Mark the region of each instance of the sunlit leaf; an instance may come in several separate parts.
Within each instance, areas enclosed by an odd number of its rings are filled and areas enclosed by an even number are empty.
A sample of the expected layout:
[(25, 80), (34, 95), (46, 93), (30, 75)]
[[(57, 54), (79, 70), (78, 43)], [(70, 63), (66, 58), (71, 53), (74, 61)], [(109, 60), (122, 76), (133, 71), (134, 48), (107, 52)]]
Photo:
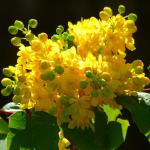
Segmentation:
[[(34, 112), (31, 116), (26, 114), (26, 113), (23, 115), (19, 115), (19, 114), (12, 117), (11, 120), (12, 123), (10, 127), (10, 131), (7, 136), (7, 150), (58, 150), (58, 135), (59, 129), (56, 122), (56, 118), (46, 113), (42, 112)], [(20, 126), (16, 126), (16, 124), (18, 121), (22, 121), (25, 123), (20, 123)], [(26, 119), (22, 119), (24, 118), (25, 115), (26, 117)], [(17, 115), (17, 119), (15, 118)], [(26, 123), (26, 127), (24, 126)]]
[(117, 116), (122, 113), (120, 111), (120, 110), (116, 108), (113, 108), (109, 105), (103, 105), (102, 107), (108, 118), (108, 122), (113, 121), (115, 121)]

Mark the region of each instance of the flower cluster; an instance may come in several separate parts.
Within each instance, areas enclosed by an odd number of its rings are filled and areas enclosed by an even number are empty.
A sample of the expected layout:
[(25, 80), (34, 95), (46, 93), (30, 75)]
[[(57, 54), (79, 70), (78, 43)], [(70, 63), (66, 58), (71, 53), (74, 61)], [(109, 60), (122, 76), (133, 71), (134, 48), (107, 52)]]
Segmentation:
[(143, 72), (143, 62), (140, 60), (136, 60), (131, 63), (127, 63), (125, 58), (127, 49), (132, 51), (135, 50), (133, 34), (137, 29), (135, 23), (137, 16), (132, 13), (124, 17), (125, 7), (121, 4), (118, 9), (118, 14), (114, 16), (111, 8), (105, 7), (99, 14), (100, 18), (92, 17), (88, 19), (82, 19), (75, 24), (68, 22), (68, 29), (65, 33), (63, 26), (59, 25), (56, 30), (56, 33), (49, 39), (47, 33), (41, 33), (36, 36), (31, 32), (30, 28), (35, 28), (38, 22), (34, 19), (30, 19), (28, 25), (28, 29), (26, 29), (21, 21), (15, 21), (14, 25), (9, 27), (9, 32), (14, 35), (20, 30), (25, 35), (25, 39), (30, 43), (26, 47), (22, 42), (23, 38), (15, 37), (11, 39), (12, 44), (19, 47), (17, 63), (14, 67), (12, 66), (3, 69), (3, 74), (7, 76), (7, 78), (3, 78), (1, 82), (4, 87), (1, 92), (4, 96), (9, 96), (13, 91), (13, 101), (20, 104), (21, 109), (29, 109), (33, 108), (39, 111), (44, 111), (56, 116), (58, 124), (67, 123), (69, 128), (81, 127), (83, 129), (87, 127), (90, 127), (95, 115), (92, 108), (107, 104), (113, 107), (119, 107), (115, 101), (116, 96), (121, 95), (136, 95), (138, 91), (142, 91), (144, 87), (150, 83), (150, 81)]

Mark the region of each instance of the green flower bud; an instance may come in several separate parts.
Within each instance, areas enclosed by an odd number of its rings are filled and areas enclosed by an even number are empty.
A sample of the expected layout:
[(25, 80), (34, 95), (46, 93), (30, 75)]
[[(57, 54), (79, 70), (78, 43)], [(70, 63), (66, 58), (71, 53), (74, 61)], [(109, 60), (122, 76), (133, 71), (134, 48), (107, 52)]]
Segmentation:
[(80, 87), (84, 89), (85, 88), (88, 86), (88, 82), (86, 81), (81, 81), (80, 83)]
[(26, 40), (28, 41), (32, 41), (34, 38), (34, 34), (32, 33), (27, 33), (25, 36)]
[(12, 39), (11, 37), (11, 43), (15, 46), (20, 46), (21, 42), (21, 38), (17, 37), (13, 37)]
[(92, 89), (91, 95), (94, 97), (98, 97), (99, 95), (99, 91), (95, 89), (93, 91)]
[(38, 24), (38, 21), (35, 19), (30, 19), (28, 22), (29, 27), (34, 28), (36, 28)]
[(100, 86), (98, 87), (105, 86), (106, 86), (106, 84), (105, 80), (97, 77), (95, 77), (94, 79), (93, 77), (92, 84), (95, 86)]
[(111, 92), (108, 88), (106, 88), (102, 89), (102, 91), (103, 95), (108, 96), (112, 93)]
[(14, 23), (14, 25), (17, 29), (22, 30), (24, 27), (24, 25), (22, 21), (16, 20)]
[(60, 34), (64, 31), (64, 27), (61, 25), (59, 25), (56, 29), (56, 33), (59, 34)]
[(61, 75), (62, 74), (64, 73), (64, 68), (61, 66), (56, 66), (55, 68), (55, 72)]
[(103, 11), (107, 13), (111, 18), (112, 15), (112, 9), (109, 7), (104, 7)]
[(13, 90), (11, 86), (7, 86), (7, 87), (1, 90), (1, 94), (4, 96), (8, 96), (12, 93), (12, 89)]
[(119, 5), (118, 10), (119, 13), (121, 14), (125, 13), (126, 8), (125, 7), (124, 5)]
[(67, 38), (69, 41), (73, 41), (74, 40), (74, 36), (70, 35), (69, 34)]
[(142, 74), (143, 72), (143, 67), (141, 66), (137, 66), (137, 68), (135, 68), (135, 73), (138, 74)]
[(8, 78), (4, 78), (1, 80), (1, 84), (6, 87), (6, 86), (11, 85), (12, 85), (12, 80)]
[(61, 104), (66, 105), (70, 104), (69, 103), (69, 99), (70, 99), (68, 96), (64, 95), (65, 96), (61, 96), (60, 99)]
[(7, 92), (6, 89), (2, 89), (1, 92), (2, 95), (5, 96), (9, 96), (11, 94)]
[(131, 20), (136, 21), (137, 19), (137, 15), (133, 13), (130, 13), (128, 16), (128, 20)]
[(99, 15), (101, 20), (104, 20), (105, 21), (109, 19), (110, 18), (109, 14), (105, 11), (100, 11)]
[(98, 54), (102, 54), (103, 49), (101, 48), (100, 48), (97, 50)]
[(40, 65), (40, 68), (44, 70), (45, 69), (47, 69), (50, 65), (48, 61), (42, 61)]
[(62, 38), (65, 40), (67, 40), (68, 36), (68, 32), (64, 32), (62, 35)]
[(10, 77), (14, 74), (13, 73), (10, 68), (3, 68), (3, 74), (8, 77)]
[(44, 73), (42, 74), (41, 74), (40, 78), (43, 80), (50, 80), (51, 81), (55, 79), (55, 73), (52, 71), (48, 71)]
[(91, 78), (95, 77), (94, 76), (94, 75), (91, 71), (87, 71), (86, 73), (86, 77)]
[(56, 41), (60, 39), (60, 36), (56, 34), (54, 34), (51, 38), (52, 41)]
[(16, 35), (18, 33), (18, 29), (14, 26), (9, 26), (8, 28), (8, 32), (13, 35)]

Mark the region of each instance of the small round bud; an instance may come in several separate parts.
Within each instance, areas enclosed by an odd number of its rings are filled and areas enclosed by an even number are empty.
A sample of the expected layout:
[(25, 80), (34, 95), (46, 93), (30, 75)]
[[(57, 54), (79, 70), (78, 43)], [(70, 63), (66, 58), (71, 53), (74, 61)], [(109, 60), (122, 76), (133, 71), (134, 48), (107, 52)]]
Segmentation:
[(104, 7), (103, 11), (107, 13), (109, 16), (110, 18), (112, 15), (112, 9), (109, 7)]
[(48, 39), (48, 35), (45, 33), (40, 33), (39, 35), (38, 33), (38, 38), (43, 42), (47, 41)]
[(33, 39), (30, 44), (31, 44), (31, 47), (33, 51), (41, 51), (43, 48), (43, 44), (40, 40), (36, 39)]
[(111, 92), (108, 88), (106, 88), (102, 89), (102, 91), (103, 95), (108, 96), (112, 93)]
[(138, 74), (142, 74), (143, 72), (143, 67), (141, 66), (137, 66), (137, 68), (135, 68), (135, 73)]
[(61, 75), (62, 74), (64, 73), (64, 68), (61, 66), (56, 66), (55, 68), (55, 72)]
[(22, 21), (16, 20), (14, 23), (14, 25), (17, 29), (22, 30), (24, 27), (24, 25)]
[(137, 30), (137, 28), (134, 21), (132, 20), (126, 20), (125, 25), (126, 23), (126, 27), (129, 29), (127, 30), (133, 33), (135, 33)]
[(4, 78), (1, 80), (1, 84), (6, 87), (6, 86), (11, 85), (12, 85), (12, 80), (8, 78)]
[(35, 19), (30, 19), (28, 22), (29, 27), (34, 28), (36, 28), (38, 24), (38, 21)]
[(69, 99), (70, 99), (68, 96), (64, 95), (65, 96), (61, 96), (60, 100), (61, 104), (66, 105), (70, 104), (69, 103)]
[(85, 88), (88, 86), (88, 82), (86, 81), (81, 81), (80, 83), (80, 87), (84, 89)]
[(105, 21), (109, 19), (110, 17), (108, 13), (104, 11), (100, 11), (99, 15), (101, 20), (104, 20)]
[(9, 96), (10, 94), (5, 90), (7, 89), (2, 89), (1, 92), (2, 95), (5, 96)]
[(8, 96), (12, 93), (12, 89), (13, 90), (11, 86), (7, 86), (7, 87), (1, 90), (1, 94), (4, 96)]
[(8, 77), (11, 77), (13, 74), (12, 70), (9, 68), (3, 68), (3, 74)]
[(8, 32), (13, 35), (16, 35), (18, 33), (18, 29), (14, 26), (9, 26), (8, 28)]
[(42, 61), (40, 65), (40, 68), (44, 70), (45, 69), (47, 69), (50, 65), (48, 61)]
[(103, 49), (102, 48), (98, 48), (97, 52), (99, 53), (97, 54), (102, 54)]
[(21, 42), (21, 38), (17, 37), (13, 37), (12, 39), (11, 37), (11, 43), (15, 46), (20, 46)]
[(132, 67), (135, 68), (138, 66), (139, 66), (143, 67), (144, 65), (142, 61), (140, 60), (134, 60), (132, 63)]
[(110, 74), (111, 73), (106, 72), (103, 72), (101, 76), (105, 81), (110, 81), (110, 77), (111, 79)]
[(50, 80), (51, 81), (55, 79), (55, 73), (52, 71), (48, 71), (44, 73), (42, 74), (41, 74), (40, 78), (43, 80)]
[(69, 35), (68, 32), (64, 32), (62, 35), (62, 38), (65, 40), (67, 40)]
[(70, 35), (68, 35), (67, 38), (69, 41), (73, 41), (74, 40), (74, 36)]
[(118, 11), (120, 14), (124, 14), (126, 9), (124, 5), (119, 5), (118, 10)]
[(34, 34), (32, 33), (27, 33), (25, 36), (26, 40), (30, 42), (31, 41), (34, 39)]
[(90, 71), (87, 71), (86, 73), (86, 77), (91, 78), (93, 78), (94, 74)]
[(62, 34), (63, 30), (64, 32), (64, 27), (61, 25), (59, 25), (56, 29), (56, 33), (58, 34)]
[(95, 89), (93, 91), (92, 89), (91, 95), (94, 97), (98, 97), (99, 95), (99, 91)]
[(59, 35), (54, 34), (51, 38), (51, 40), (55, 42), (55, 41), (59, 40), (60, 36), (59, 38)]
[(137, 19), (137, 15), (133, 13), (130, 13), (128, 16), (128, 20), (133, 20), (135, 22)]

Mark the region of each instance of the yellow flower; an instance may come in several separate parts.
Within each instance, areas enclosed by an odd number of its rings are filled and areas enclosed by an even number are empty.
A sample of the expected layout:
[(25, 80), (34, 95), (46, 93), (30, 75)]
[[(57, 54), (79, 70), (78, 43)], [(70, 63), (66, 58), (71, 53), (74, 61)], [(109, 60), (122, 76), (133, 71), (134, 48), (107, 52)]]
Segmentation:
[[(137, 29), (134, 21), (127, 19), (120, 14), (114, 15), (110, 7), (105, 7), (99, 14), (101, 18), (92, 17), (88, 19), (82, 19), (75, 24), (69, 22), (67, 32), (60, 31), (49, 40), (47, 33), (40, 33), (38, 36), (32, 35), (32, 40), (29, 40), (29, 45), (27, 46), (20, 44), (19, 50), (17, 54), (18, 55), (17, 64), (13, 67), (4, 68), (3, 73), (8, 77), (12, 77), (14, 80), (11, 85), (14, 90), (14, 96), (13, 98), (14, 102), (19, 102), (22, 109), (27, 109), (34, 108), (38, 111), (44, 111), (49, 113), (57, 118), (57, 122), (60, 126), (63, 123), (68, 123), (68, 128), (75, 128), (75, 127), (84, 129), (90, 127), (95, 116), (92, 108), (105, 104), (108, 104), (114, 107), (120, 108), (115, 100), (116, 96), (121, 95), (136, 95), (138, 91), (142, 91), (146, 85), (150, 84), (150, 79), (146, 77), (143, 71), (143, 62), (140, 60), (136, 60), (131, 63), (127, 63), (125, 58), (127, 49), (132, 51), (135, 50), (133, 34)], [(68, 142), (64, 137), (59, 143), (60, 149), (65, 150), (65, 143)]]

